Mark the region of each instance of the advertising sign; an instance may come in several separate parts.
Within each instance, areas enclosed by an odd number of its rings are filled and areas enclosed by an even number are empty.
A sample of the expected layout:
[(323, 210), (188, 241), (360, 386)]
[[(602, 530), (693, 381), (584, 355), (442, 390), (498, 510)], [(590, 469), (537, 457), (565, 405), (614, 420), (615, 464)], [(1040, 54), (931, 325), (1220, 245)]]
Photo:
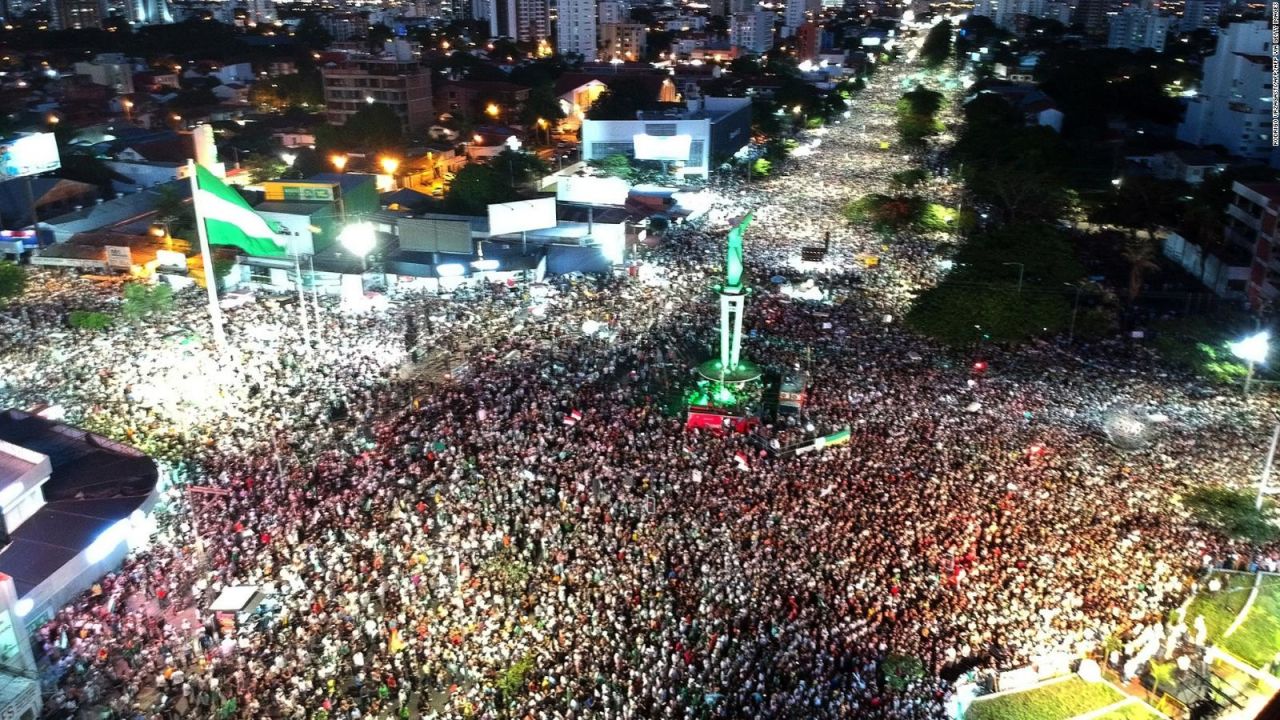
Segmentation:
[(637, 134), (633, 136), (634, 156), (638, 160), (678, 161), (684, 162), (689, 160), (692, 141), (692, 136), (687, 134), (668, 136), (657, 136), (645, 134)]
[(132, 266), (131, 249), (126, 246), (105, 246), (107, 267), (113, 269), (118, 269), (129, 270)]
[(32, 133), (9, 138), (0, 139), (0, 180), (4, 180), (33, 175), (58, 169), (60, 165), (60, 158), (54, 133)]
[(624, 179), (613, 177), (564, 177), (557, 182), (557, 201), (598, 205), (625, 205), (630, 188)]
[(556, 198), (549, 197), (536, 199), (489, 205), (488, 212), (491, 236), (495, 236), (557, 227)]
[(280, 182), (267, 182), (263, 186), (266, 201), (294, 201), (317, 202), (331, 202), (335, 200), (335, 185), (328, 183)]

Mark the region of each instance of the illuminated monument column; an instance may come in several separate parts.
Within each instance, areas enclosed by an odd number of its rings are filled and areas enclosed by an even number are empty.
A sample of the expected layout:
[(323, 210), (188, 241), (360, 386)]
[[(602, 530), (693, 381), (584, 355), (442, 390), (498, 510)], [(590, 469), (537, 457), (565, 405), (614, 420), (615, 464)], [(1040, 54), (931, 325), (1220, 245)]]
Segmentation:
[(761, 372), (757, 365), (741, 357), (742, 326), (745, 301), (749, 291), (742, 284), (743, 266), (743, 236), (753, 217), (749, 212), (738, 225), (729, 232), (726, 255), (726, 275), (724, 284), (716, 288), (720, 298), (720, 358), (704, 362), (699, 368), (699, 373), (708, 380), (720, 383), (739, 384), (760, 378)]

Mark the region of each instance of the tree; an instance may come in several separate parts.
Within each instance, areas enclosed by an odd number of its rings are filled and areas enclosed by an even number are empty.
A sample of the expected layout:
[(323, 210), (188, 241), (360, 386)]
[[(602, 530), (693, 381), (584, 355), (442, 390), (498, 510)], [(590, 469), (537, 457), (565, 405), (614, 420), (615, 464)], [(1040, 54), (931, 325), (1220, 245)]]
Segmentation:
[(505, 202), (516, 199), (517, 196), (506, 170), (500, 170), (489, 164), (471, 163), (458, 170), (445, 195), (445, 204), (450, 212), (465, 215), (483, 215), (489, 204)]
[(172, 288), (165, 284), (159, 284), (151, 288), (138, 283), (128, 283), (124, 289), (124, 300), (121, 307), (121, 311), (124, 316), (132, 321), (136, 321), (146, 318), (166, 314), (173, 308)]
[[(973, 342), (983, 334), (998, 342), (1017, 342), (1067, 330), (1072, 310), (1071, 295), (1062, 284), (1078, 280), (1084, 273), (1070, 238), (1051, 224), (1007, 226), (969, 238), (954, 257), (954, 269), (942, 282), (917, 296), (907, 316), (907, 323), (918, 331), (948, 344), (962, 346)], [(1022, 291), (1019, 291), (1019, 269), (1009, 265), (1020, 265)]]
[(253, 182), (261, 182), (280, 178), (289, 167), (278, 155), (267, 153), (257, 153), (246, 156), (242, 162), (242, 166), (248, 173)]
[(655, 104), (656, 98), (651, 97), (651, 92), (644, 83), (624, 76), (608, 83), (607, 89), (600, 95), (587, 111), (587, 118), (593, 120), (635, 120), (637, 111), (646, 110)]
[(1149, 666), (1149, 669), (1153, 684), (1152, 695), (1159, 696), (1161, 687), (1168, 687), (1172, 685), (1174, 681), (1174, 673), (1176, 666), (1173, 662), (1167, 662), (1163, 663), (1152, 660)]
[(900, 114), (912, 114), (933, 117), (941, 110), (945, 99), (942, 93), (918, 85), (914, 90), (904, 94), (900, 100), (897, 109)]
[(68, 318), (68, 322), (71, 327), (75, 329), (98, 331), (104, 330), (112, 324), (112, 318), (108, 314), (100, 312), (77, 310), (69, 312)]
[(530, 91), (529, 97), (520, 110), (519, 118), (522, 125), (529, 127), (536, 127), (538, 120), (542, 120), (553, 126), (560, 120), (564, 118), (565, 114), (558, 99), (555, 95), (553, 85), (547, 84), (534, 86)]
[(154, 206), (157, 222), (164, 224), (167, 228), (170, 236), (178, 238), (191, 240), (195, 229), (194, 210), (188, 198), (184, 197), (173, 184), (167, 184), (157, 188), (157, 198)]
[(308, 12), (303, 17), (294, 32), (295, 39), (303, 45), (313, 50), (322, 50), (328, 47), (333, 41), (333, 37), (323, 26), (320, 22), (318, 13)]
[(348, 146), (376, 151), (401, 149), (403, 144), (403, 128), (400, 118), (389, 105), (376, 102), (366, 104), (346, 120), (339, 133), (340, 141)]
[(530, 153), (520, 152), (509, 149), (505, 149), (491, 160), (491, 163), (497, 170), (506, 172), (509, 182), (513, 182), (517, 185), (522, 185), (541, 175), (545, 175), (549, 170), (548, 166), (536, 155)]
[(1202, 487), (1191, 492), (1185, 499), (1185, 504), (1201, 522), (1230, 538), (1241, 539), (1260, 545), (1273, 542), (1280, 537), (1280, 529), (1269, 521), (1270, 501), (1265, 502), (1263, 511), (1256, 509), (1253, 493), (1224, 488)]
[(952, 34), (953, 27), (950, 20), (943, 20), (931, 28), (922, 45), (919, 56), (928, 67), (935, 68), (944, 63), (951, 54)]
[(1129, 266), (1129, 274), (1127, 288), (1127, 297), (1131, 305), (1141, 293), (1147, 274), (1158, 270), (1156, 240), (1150, 237), (1145, 238), (1134, 235), (1128, 238), (1124, 243), (1120, 252), (1121, 256)]
[(592, 160), (588, 162), (591, 167), (595, 168), (605, 175), (611, 177), (617, 177), (628, 181), (632, 181), (633, 173), (630, 159), (625, 154), (612, 154), (596, 160)]
[(23, 267), (12, 262), (0, 261), (0, 304), (3, 304), (6, 300), (20, 296), (25, 290), (27, 281), (26, 272)]

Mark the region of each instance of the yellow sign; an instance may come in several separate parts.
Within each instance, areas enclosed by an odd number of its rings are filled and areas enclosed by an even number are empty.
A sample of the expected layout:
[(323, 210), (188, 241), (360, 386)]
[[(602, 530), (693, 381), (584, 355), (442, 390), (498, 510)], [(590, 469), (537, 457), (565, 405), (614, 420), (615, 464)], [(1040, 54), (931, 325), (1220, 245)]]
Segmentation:
[(266, 201), (297, 201), (330, 202), (335, 200), (337, 189), (336, 185), (328, 183), (284, 182), (268, 182), (263, 184)]

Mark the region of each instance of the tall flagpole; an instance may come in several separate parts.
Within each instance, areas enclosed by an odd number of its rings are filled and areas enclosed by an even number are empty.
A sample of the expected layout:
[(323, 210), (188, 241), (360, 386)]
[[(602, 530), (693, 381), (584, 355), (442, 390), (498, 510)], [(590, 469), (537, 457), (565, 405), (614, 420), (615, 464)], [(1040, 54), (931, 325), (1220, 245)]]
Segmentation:
[(295, 274), (300, 316), (302, 328), (303, 343), (306, 349), (305, 354), (310, 355), (311, 349), (311, 342), (306, 301), (303, 288), (303, 279), (300, 264), (300, 260), (298, 254), (294, 252)]
[(188, 165), (192, 194), (192, 202), (200, 245), (208, 298), (209, 311), (215, 344), (220, 355), (227, 351), (227, 343), (221, 311), (217, 301), (216, 280), (204, 219), (198, 199), (199, 193), (196, 165), (194, 161), (189, 159)]

